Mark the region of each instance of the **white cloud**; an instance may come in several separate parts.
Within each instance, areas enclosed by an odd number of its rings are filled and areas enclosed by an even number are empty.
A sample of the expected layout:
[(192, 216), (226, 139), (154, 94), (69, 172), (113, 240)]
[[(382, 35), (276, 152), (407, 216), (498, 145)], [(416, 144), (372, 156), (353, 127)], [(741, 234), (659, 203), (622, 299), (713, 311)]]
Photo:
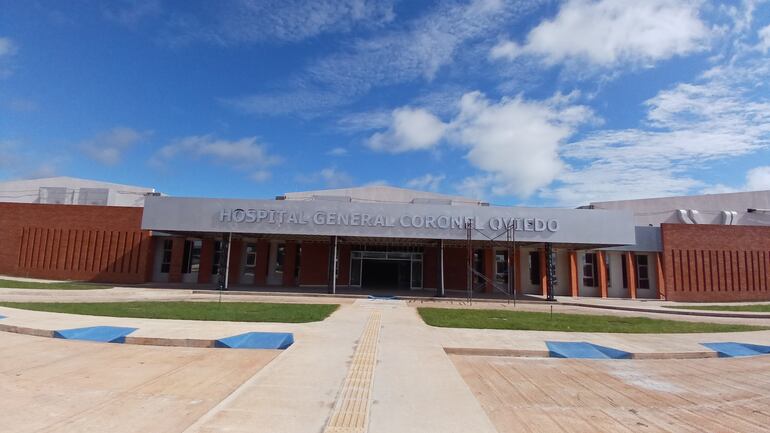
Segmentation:
[(334, 147), (327, 152), (328, 155), (333, 156), (345, 156), (348, 154), (348, 150), (346, 148), (340, 147)]
[(156, 16), (162, 12), (162, 7), (159, 0), (114, 0), (105, 4), (102, 10), (104, 17), (110, 20), (129, 27), (134, 26), (145, 18)]
[(434, 192), (439, 190), (442, 182), (443, 182), (446, 176), (442, 174), (438, 175), (428, 173), (422, 176), (408, 180), (406, 183), (406, 187), (421, 190), (434, 191)]
[(475, 53), (480, 51), (469, 46), (486, 45), (489, 35), (497, 32), (524, 16), (546, 0), (532, 0), (513, 2), (503, 2), (495, 0), (473, 0), (469, 2), (440, 2), (428, 12), (406, 24), (389, 31), (379, 32), (369, 38), (359, 39), (339, 50), (308, 65), (303, 74), (289, 78), (285, 91), (244, 96), (230, 99), (228, 103), (243, 111), (253, 114), (267, 115), (297, 113), (312, 115), (326, 112), (331, 108), (345, 105), (376, 87), (419, 80), (432, 81), (441, 69), (450, 65), (460, 53)]
[(4, 78), (12, 74), (13, 68), (12, 59), (18, 51), (18, 47), (14, 41), (7, 37), (0, 37), (0, 78)]
[(270, 153), (265, 145), (259, 142), (257, 137), (247, 137), (235, 140), (220, 139), (212, 135), (203, 135), (201, 136), (190, 136), (177, 139), (159, 149), (150, 160), (150, 164), (160, 167), (166, 167), (170, 161), (182, 158), (204, 159), (226, 165), (241, 171), (250, 172), (249, 178), (259, 182), (267, 180), (270, 176), (268, 168), (281, 162), (281, 158)]
[(297, 180), (300, 182), (313, 185), (321, 184), (325, 188), (342, 188), (352, 186), (354, 182), (352, 176), (346, 172), (338, 169), (335, 167), (328, 167), (316, 172), (297, 176)]
[(148, 136), (150, 132), (143, 132), (125, 127), (116, 127), (110, 130), (100, 133), (95, 136), (80, 143), (79, 146), (86, 155), (99, 162), (106, 165), (115, 165), (121, 162), (124, 153), (136, 144)]
[[(597, 201), (687, 194), (694, 190), (717, 192), (732, 188), (722, 185), (710, 185), (705, 181), (697, 179), (694, 173), (704, 170), (709, 162), (750, 154), (770, 145), (770, 100), (752, 96), (751, 89), (768, 78), (769, 74), (762, 60), (716, 67), (708, 71), (695, 83), (683, 83), (662, 91), (645, 103), (647, 129), (630, 129), (595, 131), (582, 139), (562, 146), (561, 156), (573, 164), (558, 177), (558, 182), (541, 195), (564, 205), (577, 205)], [(752, 176), (752, 188), (762, 184), (764, 171), (758, 170)]]
[(437, 144), (444, 134), (446, 126), (440, 119), (423, 109), (417, 109), (409, 107), (404, 107), (392, 111), (392, 123), (387, 131), (373, 134), (366, 144), (374, 150), (398, 153), (415, 150), (424, 150), (432, 148)]
[(698, 16), (699, 1), (639, 0), (568, 0), (553, 19), (543, 21), (529, 32), (523, 45), (509, 40), (502, 41), (491, 50), (490, 57), (497, 59), (514, 59), (523, 55), (537, 56), (547, 65), (574, 61), (608, 67), (623, 63), (646, 64), (704, 49), (709, 36), (709, 30)]
[(762, 166), (751, 169), (747, 172), (745, 190), (749, 191), (764, 190), (770, 190), (770, 166)]
[(395, 17), (392, 0), (233, 0), (235, 1), (213, 3), (204, 7), (196, 14), (174, 14), (166, 30), (166, 41), (175, 44), (182, 44), (197, 41), (211, 42), (223, 45), (269, 41), (273, 40), (295, 42), (325, 34), (334, 34), (345, 33), (358, 28), (376, 28), (391, 22)]
[(770, 24), (758, 30), (758, 35), (759, 41), (757, 45), (757, 49), (761, 51), (762, 53), (767, 54), (770, 49)]
[(477, 91), (463, 96), (460, 103), (460, 114), (451, 124), (453, 140), (468, 148), (467, 159), (477, 168), (494, 176), (493, 193), (498, 194), (510, 194), (526, 197), (549, 184), (565, 166), (558, 155), (559, 145), (574, 134), (577, 126), (593, 119), (592, 111), (584, 106), (563, 104), (566, 100), (560, 96), (542, 102), (525, 100), (521, 97), (503, 99), (497, 103), (492, 103)]
[(248, 177), (252, 180), (259, 183), (266, 181), (270, 179), (272, 175), (270, 171), (266, 170), (258, 170), (254, 172)]

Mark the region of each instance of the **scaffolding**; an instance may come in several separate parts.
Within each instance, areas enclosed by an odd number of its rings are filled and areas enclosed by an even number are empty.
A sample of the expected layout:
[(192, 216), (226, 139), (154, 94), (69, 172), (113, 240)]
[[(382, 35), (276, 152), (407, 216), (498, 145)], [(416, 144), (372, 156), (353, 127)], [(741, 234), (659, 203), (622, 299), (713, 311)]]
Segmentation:
[[(466, 295), (468, 303), (472, 304), (474, 292), (480, 289), (484, 289), (488, 286), (492, 286), (493, 292), (497, 291), (506, 295), (508, 304), (512, 301), (515, 308), (517, 297), (516, 286), (514, 282), (517, 276), (515, 270), (515, 259), (516, 247), (514, 223), (506, 226), (499, 233), (495, 233), (491, 236), (484, 232), (476, 228), (473, 219), (465, 224), (467, 243), (467, 272)], [(491, 278), (483, 273), (475, 269), (474, 262), (474, 243), (473, 236), (474, 232), (479, 234), (483, 237), (482, 246), (486, 245), (494, 251), (499, 247), (499, 243), (503, 242), (501, 238), (505, 236), (504, 246), (507, 250), (507, 283), (501, 283), (497, 281), (495, 277)], [(479, 282), (474, 283), (474, 277), (478, 278)]]

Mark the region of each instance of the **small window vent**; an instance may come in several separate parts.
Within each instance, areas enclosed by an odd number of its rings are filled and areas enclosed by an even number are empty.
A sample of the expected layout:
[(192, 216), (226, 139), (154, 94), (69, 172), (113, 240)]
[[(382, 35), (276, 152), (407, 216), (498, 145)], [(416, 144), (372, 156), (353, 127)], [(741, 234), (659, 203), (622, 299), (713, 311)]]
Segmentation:
[(65, 187), (39, 187), (39, 202), (45, 204), (72, 204), (73, 200), (73, 191), (69, 190)]
[(109, 189), (105, 188), (80, 188), (79, 190), (77, 203), (81, 205), (97, 205), (106, 206), (108, 203), (109, 193)]

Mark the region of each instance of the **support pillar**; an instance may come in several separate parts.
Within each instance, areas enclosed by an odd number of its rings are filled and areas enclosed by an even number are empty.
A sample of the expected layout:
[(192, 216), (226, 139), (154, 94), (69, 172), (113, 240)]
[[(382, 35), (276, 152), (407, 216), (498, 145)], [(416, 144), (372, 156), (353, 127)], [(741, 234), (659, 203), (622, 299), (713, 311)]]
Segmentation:
[(626, 260), (627, 276), (627, 280), (628, 294), (630, 299), (636, 299), (637, 295), (637, 282), (636, 275), (635, 258), (633, 252), (625, 252), (624, 255), (624, 260)]
[(485, 293), (489, 294), (493, 293), (494, 289), (492, 282), (494, 282), (495, 278), (495, 268), (494, 270), (496, 264), (494, 250), (491, 246), (483, 249), (484, 255), (484, 273), (487, 279), (485, 286)]
[(254, 286), (263, 287), (267, 284), (267, 276), (269, 263), (270, 243), (264, 239), (259, 239), (256, 244), (257, 252), (256, 261), (254, 269)]
[(522, 293), (522, 289), (521, 258), (521, 250), (514, 247), (514, 250), (511, 269), (513, 269), (513, 281), (515, 293), (520, 294)]
[(184, 250), (184, 245), (185, 239), (180, 237), (174, 237), (172, 240), (172, 253), (168, 277), (170, 283), (178, 283), (182, 281), (182, 266)]
[(568, 251), (569, 271), (569, 282), (571, 295), (574, 299), (579, 296), (578, 274), (577, 263), (577, 252), (573, 251)]
[(539, 254), (539, 259), (540, 281), (540, 285), (541, 293), (543, 297), (547, 298), (548, 294), (547, 288), (548, 286), (547, 274), (547, 270), (546, 253), (544, 248), (541, 248), (538, 250)]
[(606, 263), (606, 251), (597, 251), (597, 262), (599, 281), (600, 294), (601, 298), (608, 298), (608, 279)]
[[(227, 265), (226, 271), (227, 273), (227, 284), (226, 288), (233, 285), (237, 285), (240, 281), (241, 269), (241, 260), (243, 248), (243, 243), (242, 239), (231, 239), (229, 243)], [(228, 236), (231, 238), (232, 234)]]
[(331, 294), (336, 294), (336, 289), (337, 283), (336, 279), (337, 269), (337, 258), (338, 240), (337, 236), (330, 236), (329, 254), (328, 275), (328, 292)]
[(443, 239), (439, 239), (438, 264), (438, 269), (437, 292), (437, 297), (445, 297), (444, 270), (444, 243)]
[(662, 257), (662, 252), (655, 253), (656, 261), (656, 278), (657, 282), (658, 298), (662, 300), (666, 299), (666, 286), (664, 274), (663, 270)]
[(198, 275), (198, 282), (203, 284), (211, 282), (213, 261), (215, 242), (213, 239), (202, 239), (200, 263)]

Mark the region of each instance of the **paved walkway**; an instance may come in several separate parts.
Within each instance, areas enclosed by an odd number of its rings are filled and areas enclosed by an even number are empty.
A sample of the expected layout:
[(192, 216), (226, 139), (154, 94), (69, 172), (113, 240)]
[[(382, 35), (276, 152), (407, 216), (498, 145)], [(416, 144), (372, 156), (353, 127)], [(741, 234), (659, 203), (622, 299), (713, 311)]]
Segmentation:
[[(545, 431), (549, 429), (511, 428), (507, 418), (501, 418), (509, 395), (522, 395), (524, 383), (507, 373), (488, 377), (475, 371), (473, 365), (509, 364), (535, 378), (541, 366), (551, 366), (555, 370), (541, 369), (544, 377), (569, 368), (571, 360), (554, 360), (448, 355), (445, 348), (545, 350), (545, 341), (587, 341), (637, 353), (693, 353), (705, 351), (698, 343), (719, 341), (770, 344), (770, 330), (746, 333), (657, 335), (506, 331), (435, 328), (425, 325), (417, 314), (414, 302), (242, 295), (246, 301), (340, 302), (342, 307), (323, 322), (300, 324), (218, 322), (97, 317), (20, 310), (0, 307), (0, 324), (47, 329), (59, 329), (104, 325), (137, 327), (133, 335), (156, 338), (219, 338), (250, 331), (294, 332), (296, 343), (284, 352), (238, 350), (146, 347), (54, 340), (0, 332), (0, 351), (14, 355), (0, 358), (0, 412), (11, 413), (9, 431), (84, 431), (125, 431), (142, 408), (143, 397), (151, 404), (174, 386), (170, 378), (189, 385), (184, 398), (200, 394), (206, 403), (186, 409), (193, 401), (171, 399), (162, 412), (146, 406), (141, 419), (142, 431), (201, 433), (269, 431), (280, 432), (348, 431), (353, 432), (446, 432)], [(140, 289), (117, 289), (93, 291), (36, 291), (0, 290), (0, 299), (74, 300), (213, 300), (212, 295), (195, 295), (188, 291)], [(100, 399), (67, 403), (50, 401), (60, 396), (111, 389), (110, 377), (122, 386)], [(610, 361), (628, 365), (643, 376), (627, 377), (636, 390), (659, 382), (644, 383), (646, 363), (676, 363), (676, 359), (659, 361)], [(215, 373), (173, 366), (183, 357), (198, 354), (223, 371)], [(21, 413), (21, 402), (38, 402), (53, 415), (39, 417), (38, 422)], [(740, 384), (701, 379), (711, 393), (723, 393), (723, 386), (748, 390), (749, 375)], [(638, 418), (618, 411), (612, 419), (636, 432)], [(707, 367), (698, 367), (703, 374), (714, 374), (721, 365), (735, 365), (731, 359), (712, 359)], [(754, 394), (765, 392), (767, 370), (752, 369), (759, 382), (750, 391)], [(526, 412), (542, 426), (550, 425), (535, 414), (556, 408), (534, 404)], [(550, 394), (565, 392), (548, 378), (550, 399), (555, 403), (566, 397)], [(212, 377), (222, 377), (223, 384), (211, 395), (206, 388)], [(157, 376), (145, 375), (141, 356), (147, 356), (150, 371), (168, 371)], [(627, 392), (613, 389), (596, 392), (612, 404), (613, 395)], [(579, 370), (593, 379), (591, 366), (622, 366), (597, 362)], [(576, 377), (564, 388), (571, 392), (583, 380)], [(595, 430), (613, 431), (613, 424), (607, 421)], [(535, 309), (551, 307), (526, 303), (519, 308)], [(138, 363), (120, 363), (121, 353)], [(649, 407), (643, 398), (633, 409)], [(217, 376), (236, 368), (235, 376)], [(564, 412), (565, 422), (574, 415)], [(484, 390), (494, 389), (492, 397)], [(766, 363), (767, 357), (754, 358)], [(238, 295), (227, 300), (242, 300)]]

